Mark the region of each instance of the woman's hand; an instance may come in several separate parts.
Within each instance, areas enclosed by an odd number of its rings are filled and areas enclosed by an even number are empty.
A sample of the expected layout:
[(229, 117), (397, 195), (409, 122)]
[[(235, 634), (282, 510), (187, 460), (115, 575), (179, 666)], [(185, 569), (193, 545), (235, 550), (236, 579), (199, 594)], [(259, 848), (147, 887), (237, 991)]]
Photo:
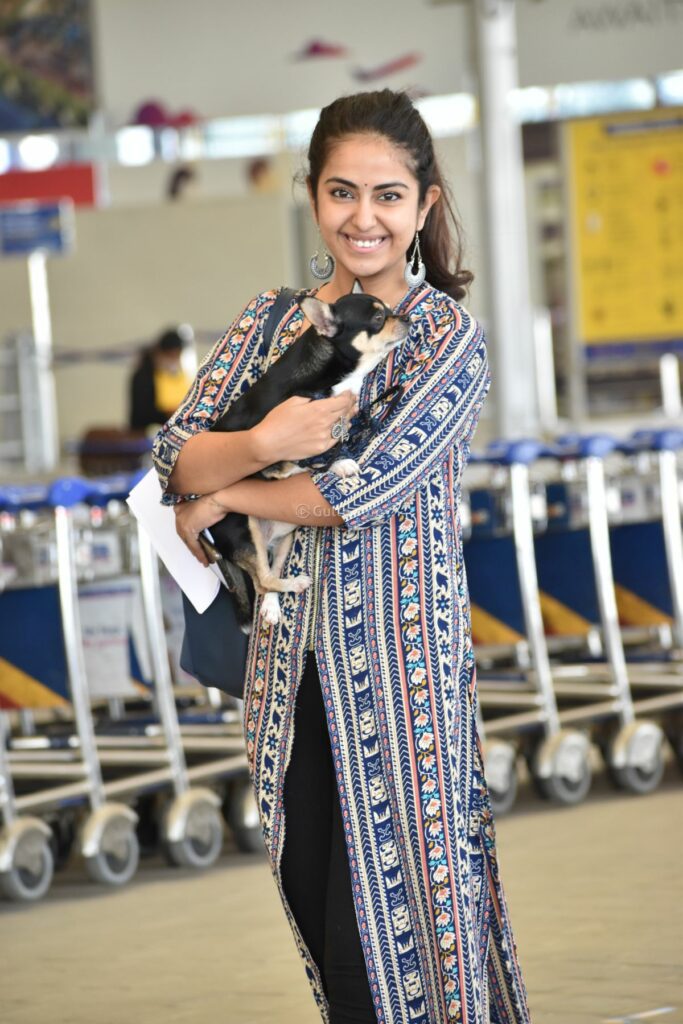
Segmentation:
[(204, 529), (223, 519), (230, 509), (226, 506), (217, 501), (214, 495), (206, 495), (196, 499), (186, 501), (173, 505), (176, 519), (176, 531), (194, 556), (206, 567), (210, 564), (206, 554), (198, 539), (200, 532)]
[(332, 426), (342, 417), (348, 422), (358, 410), (357, 396), (349, 389), (338, 395), (323, 399), (312, 400), (301, 396), (293, 396), (272, 409), (251, 431), (255, 447), (265, 465), (284, 460), (294, 461), (322, 453), (338, 443), (331, 433)]

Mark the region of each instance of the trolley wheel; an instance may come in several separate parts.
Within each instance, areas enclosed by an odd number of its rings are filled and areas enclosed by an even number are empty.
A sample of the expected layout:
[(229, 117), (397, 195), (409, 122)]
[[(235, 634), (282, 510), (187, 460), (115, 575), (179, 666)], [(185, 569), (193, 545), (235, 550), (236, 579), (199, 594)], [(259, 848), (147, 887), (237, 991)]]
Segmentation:
[(54, 863), (49, 837), (36, 830), (25, 830), (19, 837), (13, 851), (11, 868), (7, 871), (0, 873), (0, 891), (8, 899), (19, 902), (37, 901), (47, 893), (53, 877)]
[(198, 803), (189, 811), (185, 833), (180, 839), (164, 841), (164, 852), (167, 859), (174, 866), (203, 869), (209, 867), (215, 863), (220, 855), (223, 843), (223, 825), (220, 815), (212, 805)]
[(615, 785), (631, 793), (643, 795), (653, 792), (660, 785), (665, 769), (663, 750), (663, 733), (659, 726), (650, 722), (634, 722), (620, 730), (614, 737), (608, 748), (606, 761), (609, 776)]
[(239, 850), (246, 853), (258, 853), (264, 851), (264, 844), (257, 807), (252, 787), (248, 779), (244, 779), (237, 782), (230, 788), (223, 803), (223, 815), (232, 832)]
[(607, 767), (612, 780), (618, 787), (634, 794), (645, 795), (657, 789), (661, 782), (665, 768), (663, 754), (661, 748), (651, 763), (646, 766), (628, 765), (619, 768), (612, 766)]
[(498, 818), (510, 811), (516, 800), (518, 789), (518, 783), (516, 767), (516, 751), (509, 743), (497, 740), (485, 741), (483, 748), (485, 775), (492, 811)]
[(591, 786), (592, 776), (590, 766), (586, 763), (581, 775), (570, 778), (562, 775), (556, 775), (545, 778), (535, 777), (534, 782), (540, 794), (546, 799), (569, 806), (581, 803), (587, 796)]
[(134, 875), (138, 867), (140, 852), (134, 825), (126, 819), (112, 818), (104, 827), (98, 848), (95, 853), (85, 858), (86, 870), (93, 881), (111, 886), (120, 886), (126, 884)]
[[(542, 797), (567, 806), (579, 804), (586, 798), (591, 787), (592, 775), (590, 760), (590, 750), (587, 738), (580, 733), (568, 731), (559, 734), (543, 742), (533, 756), (530, 766), (534, 786)], [(542, 764), (546, 770), (541, 772)]]

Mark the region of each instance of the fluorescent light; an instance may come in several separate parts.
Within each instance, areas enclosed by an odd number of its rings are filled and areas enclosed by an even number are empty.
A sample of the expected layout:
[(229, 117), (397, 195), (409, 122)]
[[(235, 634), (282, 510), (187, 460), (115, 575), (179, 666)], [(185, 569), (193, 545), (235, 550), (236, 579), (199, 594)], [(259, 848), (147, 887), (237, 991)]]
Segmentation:
[(423, 98), (417, 101), (415, 105), (422, 115), (434, 137), (449, 137), (454, 135), (461, 134), (474, 126), (476, 122), (476, 101), (474, 96), (464, 93), (459, 93), (440, 96)]
[(214, 120), (205, 124), (203, 133), (204, 143), (204, 156), (208, 158), (221, 158), (259, 156), (276, 153), (281, 149), (280, 118), (268, 115), (261, 116), (248, 116)]
[(0, 174), (6, 173), (11, 167), (11, 149), (9, 143), (4, 140), (0, 139)]
[(510, 96), (510, 106), (518, 121), (522, 123), (545, 121), (552, 119), (553, 93), (552, 89), (541, 87), (528, 87), (514, 90)]
[(290, 149), (298, 149), (308, 144), (320, 114), (320, 108), (295, 111), (283, 115), (285, 144)]
[(559, 119), (605, 113), (652, 108), (656, 102), (656, 94), (654, 84), (646, 79), (631, 79), (621, 81), (592, 82), (565, 84), (560, 84), (554, 87), (554, 116)]
[(661, 103), (673, 105), (683, 104), (683, 71), (676, 71), (657, 77), (657, 90)]
[(59, 154), (59, 145), (57, 139), (50, 135), (31, 135), (23, 138), (18, 144), (18, 149), (21, 162), (25, 169), (38, 171), (46, 169), (55, 163)]
[(154, 158), (154, 136), (152, 130), (145, 126), (134, 126), (121, 129), (116, 134), (116, 147), (119, 163), (129, 166), (141, 166), (151, 162)]

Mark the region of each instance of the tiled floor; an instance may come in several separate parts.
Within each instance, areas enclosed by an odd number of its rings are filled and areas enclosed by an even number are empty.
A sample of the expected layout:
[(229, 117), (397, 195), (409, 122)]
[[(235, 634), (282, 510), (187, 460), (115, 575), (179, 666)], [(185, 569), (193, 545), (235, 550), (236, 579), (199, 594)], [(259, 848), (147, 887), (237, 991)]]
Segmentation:
[[(319, 1020), (264, 858), (228, 853), (217, 868), (199, 877), (145, 862), (134, 884), (120, 892), (105, 892), (85, 882), (75, 870), (58, 879), (44, 903), (28, 908), (3, 904), (0, 913), (0, 1018), (4, 1024), (250, 1024), (316, 1024)], [(683, 1023), (683, 780), (672, 765), (659, 792), (643, 799), (614, 794), (604, 780), (598, 780), (588, 803), (576, 809), (553, 808), (524, 793), (515, 814), (497, 823), (499, 855), (534, 1024), (594, 1024), (671, 1006), (675, 1011), (652, 1018), (665, 1024)]]

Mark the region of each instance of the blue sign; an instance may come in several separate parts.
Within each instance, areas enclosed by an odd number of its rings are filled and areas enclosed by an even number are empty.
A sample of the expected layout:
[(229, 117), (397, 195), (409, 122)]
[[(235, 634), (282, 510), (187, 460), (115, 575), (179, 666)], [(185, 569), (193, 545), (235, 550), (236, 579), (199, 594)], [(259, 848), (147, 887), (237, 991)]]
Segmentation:
[(23, 202), (15, 204), (0, 205), (0, 255), (5, 256), (26, 256), (38, 251), (60, 254), (71, 248), (73, 241), (73, 205), (70, 200), (41, 202)]

